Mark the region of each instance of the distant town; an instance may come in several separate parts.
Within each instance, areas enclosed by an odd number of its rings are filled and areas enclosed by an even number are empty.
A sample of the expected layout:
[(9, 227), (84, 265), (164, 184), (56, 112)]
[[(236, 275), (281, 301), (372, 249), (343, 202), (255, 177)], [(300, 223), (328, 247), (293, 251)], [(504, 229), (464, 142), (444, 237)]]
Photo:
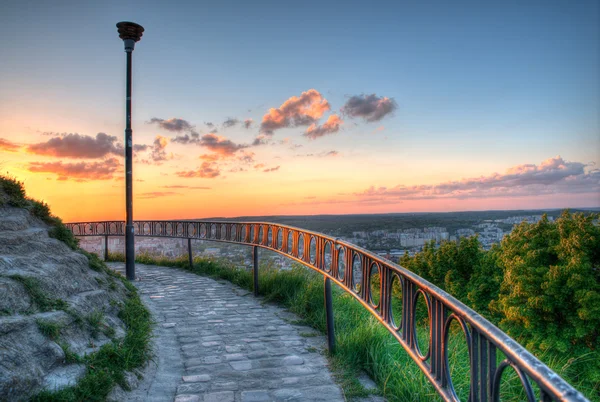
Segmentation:
[[(422, 250), (425, 244), (433, 242), (437, 245), (445, 241), (455, 241), (464, 237), (477, 236), (484, 249), (489, 249), (494, 244), (499, 242), (512, 231), (515, 226), (523, 222), (536, 223), (542, 219), (543, 213), (500, 217), (478, 212), (463, 216), (459, 213), (441, 216), (445, 214), (412, 214), (388, 216), (378, 215), (360, 225), (363, 215), (347, 216), (346, 220), (340, 216), (316, 217), (264, 217), (263, 221), (270, 221), (287, 224), (321, 232), (360, 246), (394, 262), (406, 253), (412, 256)], [(218, 259), (224, 259), (237, 266), (249, 267), (252, 263), (251, 249), (245, 246), (201, 240), (192, 240), (193, 255)], [(158, 256), (177, 257), (187, 254), (187, 239), (181, 239), (136, 237), (136, 253), (145, 253)], [(83, 249), (103, 255), (104, 251), (104, 240), (100, 237), (80, 237)], [(283, 269), (290, 269), (292, 260), (273, 252), (262, 250), (261, 259), (266, 259)], [(109, 251), (113, 253), (123, 253), (125, 245), (124, 237), (110, 237), (108, 243)], [(449, 216), (453, 216), (445, 227), (426, 223), (439, 223)], [(548, 221), (553, 221), (560, 211), (548, 214)], [(381, 220), (380, 229), (373, 229), (374, 221)], [(406, 226), (415, 223), (421, 225), (412, 227)], [(290, 220), (303, 220), (301, 222), (286, 222)], [(352, 230), (364, 226), (365, 230)], [(246, 221), (251, 219), (239, 218)]]

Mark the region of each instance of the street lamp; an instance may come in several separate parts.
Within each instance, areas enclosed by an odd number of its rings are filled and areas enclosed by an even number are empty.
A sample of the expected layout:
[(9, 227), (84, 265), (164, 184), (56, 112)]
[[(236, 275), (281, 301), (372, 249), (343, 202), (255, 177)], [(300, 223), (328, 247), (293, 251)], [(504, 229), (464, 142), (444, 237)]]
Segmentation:
[(124, 41), (125, 51), (127, 55), (126, 96), (126, 118), (125, 141), (125, 161), (126, 183), (126, 225), (125, 229), (126, 251), (126, 276), (128, 280), (135, 280), (135, 261), (134, 238), (132, 190), (132, 140), (131, 117), (131, 86), (132, 64), (132, 53), (134, 49), (135, 43), (141, 39), (144, 29), (141, 25), (131, 22), (120, 22), (116, 24), (118, 29), (119, 37)]

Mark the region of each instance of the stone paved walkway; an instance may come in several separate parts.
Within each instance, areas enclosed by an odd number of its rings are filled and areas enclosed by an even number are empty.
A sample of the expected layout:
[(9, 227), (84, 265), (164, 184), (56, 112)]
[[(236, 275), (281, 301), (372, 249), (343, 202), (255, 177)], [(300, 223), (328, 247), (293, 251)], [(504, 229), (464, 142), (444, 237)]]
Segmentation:
[[(143, 300), (150, 309), (157, 323), (155, 333), (156, 365), (152, 363), (138, 389), (128, 394), (129, 401), (191, 401), (218, 402), (234, 401), (241, 402), (278, 401), (344, 401), (342, 392), (332, 379), (326, 359), (319, 351), (325, 348), (325, 339), (310, 328), (293, 324), (295, 316), (269, 304), (264, 304), (250, 293), (224, 281), (219, 281), (174, 269), (136, 264), (136, 269), (139, 280), (135, 282)], [(124, 273), (124, 263), (110, 263), (111, 267)]]

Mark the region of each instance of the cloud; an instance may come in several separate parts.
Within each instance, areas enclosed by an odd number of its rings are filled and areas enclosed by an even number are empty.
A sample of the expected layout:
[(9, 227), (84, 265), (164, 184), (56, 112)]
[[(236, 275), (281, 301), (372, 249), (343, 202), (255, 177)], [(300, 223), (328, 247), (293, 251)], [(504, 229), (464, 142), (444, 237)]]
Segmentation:
[(173, 155), (166, 152), (166, 147), (168, 143), (168, 138), (158, 135), (157, 135), (153, 143), (152, 147), (152, 151), (150, 155), (150, 160), (142, 161), (146, 163), (151, 163), (159, 165), (168, 160), (173, 159)]
[(222, 126), (225, 128), (229, 128), (234, 126), (239, 123), (239, 120), (234, 118), (228, 118), (223, 122)]
[(244, 128), (248, 129), (251, 128), (251, 127), (253, 123), (253, 119), (249, 118), (247, 119), (245, 119), (243, 123)]
[(214, 154), (203, 154), (199, 156), (199, 159), (208, 161), (210, 162), (214, 162), (222, 158), (221, 157), (221, 156), (217, 154), (213, 153)]
[(331, 151), (326, 151), (315, 154), (314, 153), (304, 154), (298, 154), (295, 156), (302, 157), (335, 157), (341, 154), (337, 151), (333, 150)]
[(41, 135), (48, 136), (65, 136), (69, 134), (69, 133), (64, 132), (60, 132), (44, 131), (46, 132), (41, 132)]
[(215, 163), (209, 162), (203, 162), (200, 168), (196, 170), (190, 171), (184, 171), (176, 172), (176, 176), (184, 178), (193, 178), (197, 177), (206, 178), (214, 178), (220, 175), (220, 171), (218, 167)]
[(393, 99), (385, 97), (379, 97), (374, 94), (368, 95), (361, 94), (363, 95), (352, 96), (341, 109), (342, 113), (351, 117), (361, 117), (368, 122), (373, 122), (378, 121), (398, 108), (397, 105)]
[(180, 135), (175, 137), (170, 140), (175, 143), (186, 144), (198, 144), (200, 141), (200, 134), (195, 131), (192, 130), (189, 134)]
[(173, 118), (165, 120), (158, 118), (152, 118), (147, 124), (156, 124), (160, 127), (168, 131), (175, 132), (180, 132), (194, 129), (193, 126), (187, 121), (183, 119), (177, 118)]
[(163, 192), (157, 191), (159, 192), (150, 192), (142, 193), (137, 195), (136, 198), (144, 199), (148, 199), (162, 197), (175, 195), (179, 195), (182, 193), (168, 191), (164, 192)]
[(484, 176), (440, 183), (435, 185), (421, 185), (407, 186), (401, 185), (391, 188), (373, 186), (355, 195), (364, 198), (407, 199), (458, 198), (458, 199), (504, 197), (530, 196), (565, 193), (600, 193), (600, 170), (586, 170), (590, 165), (577, 162), (569, 162), (558, 156), (556, 157), (547, 159), (538, 165), (532, 164), (518, 165), (508, 169), (504, 174), (494, 173), (488, 176)]
[(247, 164), (254, 163), (255, 160), (254, 159), (255, 154), (254, 152), (242, 151), (241, 154), (237, 159), (242, 162)]
[(75, 133), (71, 133), (60, 137), (53, 138), (45, 142), (30, 145), (26, 148), (28, 152), (40, 155), (81, 159), (95, 159), (102, 158), (111, 154), (121, 156), (125, 153), (122, 145), (117, 143), (117, 137), (108, 135), (104, 133), (98, 133), (95, 138), (88, 136)]
[(196, 189), (207, 190), (211, 189), (211, 187), (201, 186), (196, 186), (176, 185), (168, 185), (166, 186), (161, 186), (162, 188), (173, 189)]
[(322, 126), (318, 126), (314, 123), (308, 127), (303, 135), (313, 140), (320, 137), (338, 132), (340, 126), (343, 122), (337, 114), (332, 114)]
[(272, 172), (276, 171), (280, 169), (280, 166), (277, 166), (273, 168), (268, 168), (263, 170), (263, 172)]
[(261, 163), (257, 164), (254, 167), (254, 169), (259, 169), (265, 167), (265, 164)]
[(318, 120), (327, 111), (331, 109), (328, 101), (318, 92), (314, 88), (300, 94), (300, 97), (293, 96), (288, 99), (278, 108), (270, 108), (268, 112), (263, 116), (260, 129), (261, 133), (268, 136), (272, 136), (275, 130), (288, 127), (303, 126), (307, 126)]
[(147, 151), (150, 147), (149, 145), (145, 144), (134, 144), (133, 147), (133, 151), (136, 152), (142, 152)]
[(224, 157), (228, 157), (233, 155), (237, 151), (247, 147), (247, 145), (237, 144), (226, 138), (213, 133), (209, 133), (204, 135), (200, 138), (199, 145), (204, 147)]
[(215, 125), (211, 122), (204, 122), (204, 124), (208, 127), (210, 131), (214, 133), (218, 131)]
[(0, 151), (16, 152), (20, 147), (21, 146), (17, 144), (5, 139), (1, 138), (0, 139)]
[(57, 180), (74, 180), (78, 181), (97, 180), (108, 180), (113, 178), (113, 175), (121, 169), (121, 164), (117, 158), (111, 158), (100, 162), (63, 163), (62, 161), (56, 162), (33, 162), (29, 163), (28, 170), (37, 173), (52, 173), (58, 176)]

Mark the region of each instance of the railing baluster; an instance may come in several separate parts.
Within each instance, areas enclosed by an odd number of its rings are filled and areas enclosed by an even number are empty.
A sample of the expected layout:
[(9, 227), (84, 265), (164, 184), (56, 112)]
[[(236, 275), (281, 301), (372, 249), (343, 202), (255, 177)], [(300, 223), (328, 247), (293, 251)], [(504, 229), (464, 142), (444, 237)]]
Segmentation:
[(331, 281), (328, 277), (324, 277), (324, 298), (326, 314), (327, 337), (328, 339), (328, 348), (330, 353), (333, 354), (335, 353), (335, 341), (334, 322), (333, 309), (332, 294)]
[(108, 261), (109, 250), (108, 249), (108, 235), (107, 235), (105, 236), (104, 237), (104, 261)]
[(258, 271), (258, 246), (253, 246), (253, 278), (254, 296), (258, 296), (259, 294), (259, 287), (258, 280), (259, 282)]
[(488, 401), (494, 401), (494, 391), (493, 386), (496, 368), (496, 347), (490, 342), (486, 338), (485, 342), (486, 348), (487, 359), (487, 364), (485, 376), (486, 380), (486, 389), (487, 397)]
[(189, 263), (190, 269), (193, 269), (193, 258), (192, 247), (191, 238), (189, 238), (187, 239), (188, 247), (188, 251)]

